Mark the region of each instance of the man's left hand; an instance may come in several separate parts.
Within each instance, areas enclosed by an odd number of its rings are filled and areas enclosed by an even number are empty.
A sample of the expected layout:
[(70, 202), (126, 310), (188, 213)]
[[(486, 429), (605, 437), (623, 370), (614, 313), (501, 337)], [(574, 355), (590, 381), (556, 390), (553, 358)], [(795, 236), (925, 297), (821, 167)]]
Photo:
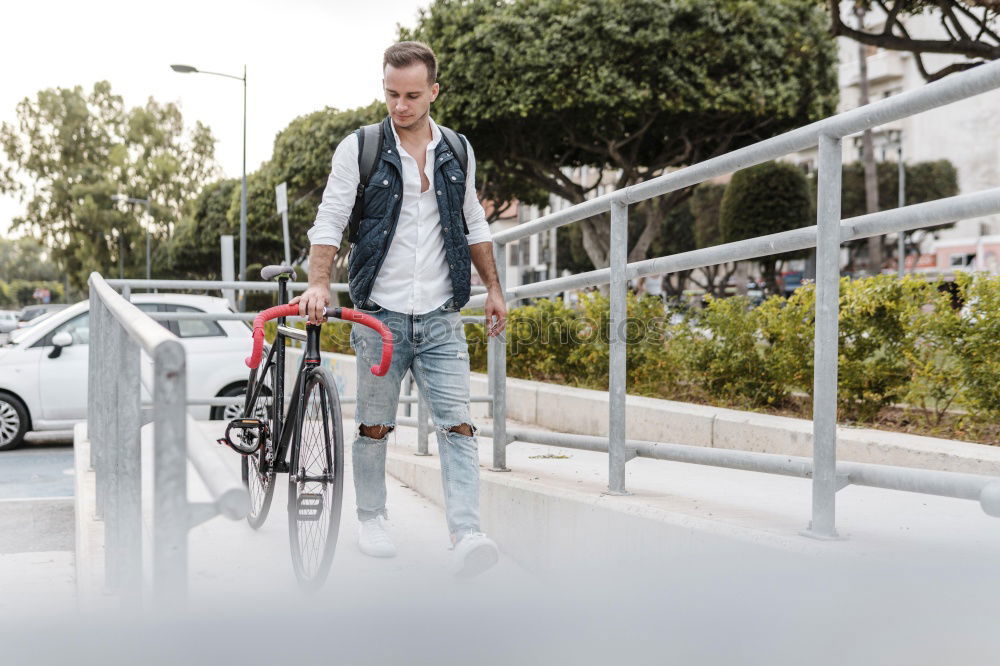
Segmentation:
[(505, 329), (507, 314), (507, 307), (502, 293), (499, 287), (489, 289), (485, 305), (485, 324), (489, 338), (499, 335)]

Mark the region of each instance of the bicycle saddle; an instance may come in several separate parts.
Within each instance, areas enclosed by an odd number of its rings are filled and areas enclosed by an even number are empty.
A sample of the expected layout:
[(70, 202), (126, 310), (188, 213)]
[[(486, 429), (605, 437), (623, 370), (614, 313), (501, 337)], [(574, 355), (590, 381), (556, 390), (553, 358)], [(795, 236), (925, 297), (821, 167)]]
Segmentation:
[(261, 271), (261, 278), (266, 281), (281, 275), (286, 274), (290, 276), (290, 278), (294, 280), (296, 276), (295, 268), (293, 266), (283, 265), (270, 265), (264, 267)]

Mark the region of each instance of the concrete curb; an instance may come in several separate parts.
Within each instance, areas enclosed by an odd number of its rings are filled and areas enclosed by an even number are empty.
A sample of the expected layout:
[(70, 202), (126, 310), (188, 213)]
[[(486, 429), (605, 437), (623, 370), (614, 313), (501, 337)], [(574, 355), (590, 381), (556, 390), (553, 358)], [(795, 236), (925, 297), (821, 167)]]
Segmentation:
[(93, 610), (102, 606), (98, 600), (105, 598), (104, 559), (104, 535), (103, 522), (96, 518), (96, 485), (95, 473), (90, 467), (90, 443), (87, 431), (87, 422), (82, 422), (74, 426), (75, 516), (75, 559), (74, 557), (77, 602), (80, 610)]
[[(635, 439), (808, 457), (812, 457), (812, 421), (631, 395), (627, 399), (627, 437)], [(842, 460), (946, 471), (1000, 476), (1000, 448), (981, 444), (870, 429), (838, 427), (838, 459)], [(606, 392), (511, 378), (507, 381), (507, 417), (527, 425), (567, 433), (601, 436), (608, 433), (608, 398)], [(355, 395), (356, 391), (356, 368), (354, 356), (324, 353), (324, 359), (337, 381), (341, 394)], [(471, 394), (479, 395), (488, 393), (486, 375), (473, 373), (471, 383)], [(485, 418), (488, 406), (484, 403), (472, 403), (473, 418)], [(344, 405), (345, 414), (353, 415), (353, 405)]]
[[(568, 565), (600, 568), (606, 565), (659, 566), (675, 558), (719, 557), (721, 553), (746, 551), (747, 547), (758, 548), (773, 555), (831, 555), (828, 544), (799, 537), (746, 528), (711, 519), (644, 506), (641, 501), (599, 493), (569, 490), (509, 473), (484, 472), (480, 475), (480, 510), (483, 529), (500, 544), (504, 553), (526, 569), (543, 574), (564, 570)], [(386, 464), (387, 472), (424, 497), (443, 507), (440, 460), (437, 456), (417, 457), (410, 451), (389, 451)], [(567, 564), (566, 553), (580, 553), (582, 560)]]

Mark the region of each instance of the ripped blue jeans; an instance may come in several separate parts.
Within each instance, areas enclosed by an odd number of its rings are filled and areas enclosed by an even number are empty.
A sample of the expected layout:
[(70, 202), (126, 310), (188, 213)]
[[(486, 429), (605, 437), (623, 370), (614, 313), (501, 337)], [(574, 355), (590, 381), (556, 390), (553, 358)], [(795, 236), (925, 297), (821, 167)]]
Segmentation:
[[(360, 521), (386, 514), (385, 464), (388, 433), (395, 425), (401, 381), (410, 368), (420, 393), (426, 399), (436, 431), (441, 467), (447, 523), (450, 534), (457, 539), (469, 532), (479, 531), (479, 463), (478, 448), (469, 408), (470, 384), (468, 347), (460, 314), (448, 300), (442, 307), (422, 315), (410, 315), (384, 309), (371, 302), (359, 310), (377, 318), (388, 326), (394, 337), (394, 351), (389, 373), (379, 378), (370, 372), (371, 364), (377, 364), (381, 354), (381, 339), (374, 330), (361, 326), (352, 326), (351, 343), (357, 355), (358, 398), (355, 419), (358, 428), (352, 449), (357, 510)], [(386, 435), (379, 440), (360, 434), (360, 426), (386, 426)], [(467, 436), (451, 429), (466, 423), (473, 436)]]

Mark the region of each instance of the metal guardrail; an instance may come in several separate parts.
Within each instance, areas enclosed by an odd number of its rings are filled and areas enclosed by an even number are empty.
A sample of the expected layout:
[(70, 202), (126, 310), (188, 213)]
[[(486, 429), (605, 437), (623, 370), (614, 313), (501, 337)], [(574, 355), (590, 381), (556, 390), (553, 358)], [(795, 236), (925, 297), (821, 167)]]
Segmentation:
[[(611, 211), (611, 267), (504, 290), (507, 300), (553, 295), (563, 290), (610, 284), (609, 435), (608, 439), (507, 428), (505, 416), (506, 350), (504, 336), (489, 340), (490, 386), (494, 396), (493, 469), (506, 470), (506, 445), (515, 440), (609, 452), (609, 493), (626, 494), (625, 470), (628, 460), (640, 456), (812, 477), (812, 519), (805, 534), (819, 538), (835, 538), (835, 492), (851, 483), (979, 500), (986, 513), (1000, 517), (1000, 479), (911, 469), (836, 462), (836, 400), (838, 381), (839, 258), (841, 242), (875, 235), (921, 228), (964, 218), (1000, 212), (1000, 188), (853, 218), (841, 221), (842, 137), (1000, 88), (1000, 65), (997, 61), (881, 101), (840, 114), (741, 149), (578, 204), (494, 235), (494, 252), (503, 285), (508, 243)], [(626, 332), (626, 291), (629, 278), (690, 269), (731, 261), (744, 260), (812, 247), (817, 248), (813, 461), (745, 452), (720, 452), (672, 444), (627, 441), (625, 436)], [(814, 146), (819, 147), (817, 226), (629, 264), (627, 260), (628, 206)], [(486, 298), (474, 295), (468, 307), (482, 307)]]
[[(233, 519), (243, 518), (249, 510), (249, 496), (239, 477), (222, 462), (213, 450), (187, 446), (194, 423), (187, 411), (186, 354), (178, 338), (122, 297), (96, 272), (89, 277), (91, 343), (89, 347), (88, 398), (88, 436), (91, 446), (91, 465), (95, 472), (97, 517), (105, 523), (105, 577), (108, 587), (133, 600), (141, 599), (143, 583), (143, 476), (141, 466), (140, 431), (142, 424), (140, 353), (145, 352), (152, 361), (152, 374), (147, 389), (153, 398), (152, 477), (152, 590), (157, 600), (183, 599), (187, 588), (187, 534), (191, 527), (219, 513)], [(210, 503), (188, 501), (187, 463), (189, 459), (210, 493)]]
[[(611, 267), (504, 290), (507, 300), (552, 295), (568, 289), (610, 284), (609, 437), (597, 437), (506, 427), (506, 335), (490, 338), (488, 353), (489, 386), (492, 399), (492, 425), (479, 431), (493, 438), (493, 471), (506, 471), (506, 448), (513, 440), (609, 453), (609, 493), (626, 495), (625, 470), (628, 460), (642, 457), (812, 478), (812, 520), (804, 534), (818, 538), (835, 538), (835, 493), (851, 484), (977, 500), (988, 514), (1000, 517), (1000, 478), (836, 461), (836, 414), (840, 245), (845, 241), (925, 227), (964, 218), (1000, 212), (1000, 188), (843, 220), (840, 212), (842, 137), (999, 88), (1000, 65), (998, 61), (824, 120), (707, 161), (587, 201), (492, 236), (500, 283), (506, 286), (507, 245), (515, 240), (611, 211)], [(745, 260), (816, 246), (817, 272), (813, 459), (625, 439), (626, 293), (629, 278), (701, 267), (729, 261)], [(817, 226), (627, 264), (627, 206), (818, 145), (819, 151)], [(187, 400), (176, 380), (184, 360), (178, 343), (143, 314), (142, 339), (160, 363), (156, 376), (160, 390), (154, 394), (158, 438), (177, 437), (185, 403), (207, 404), (214, 398)], [(151, 280), (100, 280), (100, 285), (134, 289), (231, 289), (275, 291), (276, 283)], [(116, 417), (95, 411), (100, 438), (110, 438), (117, 428), (133, 428), (132, 386), (136, 383), (129, 373), (118, 396), (129, 397), (128, 412)], [(426, 455), (429, 426), (426, 405), (418, 399), (418, 418), (410, 417), (412, 378), (404, 384), (404, 413), (396, 422), (418, 427), (419, 452)], [(92, 346), (91, 389), (132, 367), (109, 356), (96, 357)], [(185, 526), (188, 514), (175, 499), (162, 516), (175, 532)], [(105, 493), (134, 496), (136, 489), (111, 483)], [(479, 288), (467, 307), (482, 307), (486, 299)], [(121, 333), (110, 333), (102, 346), (123, 344)], [(125, 299), (102, 296), (121, 310)], [(156, 319), (198, 318), (178, 313)], [(177, 489), (179, 481), (168, 476), (164, 483)], [(346, 291), (346, 285), (334, 283), (331, 291)], [(292, 283), (291, 288), (304, 290), (307, 283)]]
[[(240, 289), (251, 291), (273, 292), (277, 290), (277, 282), (254, 282), (170, 280), (113, 279), (106, 281), (109, 286), (121, 288), (123, 297), (128, 299), (133, 289), (196, 290), (211, 291), (215, 290)], [(414, 383), (412, 373), (407, 373), (404, 383), (403, 394), (398, 401), (404, 405), (404, 415), (410, 416), (410, 404), (418, 404), (418, 412), (422, 425), (419, 429), (418, 450), (420, 455), (430, 455), (428, 440), (430, 413), (424, 401), (412, 393)], [(256, 317), (256, 313), (235, 313), (176, 312), (172, 313), (145, 313), (147, 317), (155, 321), (201, 320), (216, 321), (228, 320), (251, 321)], [(189, 406), (231, 406), (242, 405), (243, 397), (189, 397), (185, 403)], [(305, 342), (306, 336), (303, 330), (286, 326), (279, 326), (280, 331), (288, 337), (299, 342)], [(493, 396), (488, 394), (470, 396), (470, 402), (488, 402), (492, 410)], [(462, 316), (463, 323), (482, 323), (483, 317)], [(330, 283), (331, 291), (347, 291), (347, 285), (342, 283)], [(356, 396), (341, 396), (340, 404), (354, 404), (357, 400)], [(305, 317), (287, 317), (291, 321), (305, 321)], [(486, 291), (481, 287), (473, 287), (474, 294)], [(149, 407), (154, 403), (144, 403), (142, 407)], [(304, 287), (306, 283), (291, 283)]]

